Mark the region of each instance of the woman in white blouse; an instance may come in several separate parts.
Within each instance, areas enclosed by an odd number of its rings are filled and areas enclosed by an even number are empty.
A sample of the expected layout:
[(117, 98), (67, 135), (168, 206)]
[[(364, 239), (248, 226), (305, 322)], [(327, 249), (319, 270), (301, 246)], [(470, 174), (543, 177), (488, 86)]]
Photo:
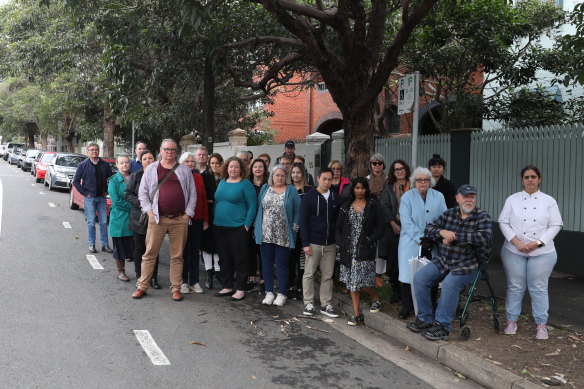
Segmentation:
[(507, 282), (506, 303), (506, 311), (507, 323), (504, 333), (508, 335), (516, 334), (517, 328), (517, 321), (521, 313), (522, 300), (526, 287), (529, 291), (532, 303), (532, 312), (536, 325), (536, 339), (548, 339), (547, 323), (549, 306), (548, 291), (548, 283), (549, 277), (557, 260), (557, 255), (553, 240), (560, 230), (563, 224), (557, 203), (552, 197), (539, 191), (539, 186), (541, 182), (541, 173), (537, 167), (529, 165), (521, 170), (522, 183), (524, 190), (508, 197), (498, 220), (505, 239), (501, 252), (501, 256), (506, 273)]

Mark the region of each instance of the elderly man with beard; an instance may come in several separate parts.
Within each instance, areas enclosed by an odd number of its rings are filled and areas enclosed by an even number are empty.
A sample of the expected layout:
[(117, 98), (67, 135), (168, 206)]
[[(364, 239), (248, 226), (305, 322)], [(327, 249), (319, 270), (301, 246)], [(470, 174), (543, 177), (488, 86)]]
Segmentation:
[[(476, 207), (477, 195), (476, 187), (469, 185), (459, 187), (456, 196), (458, 206), (447, 210), (435, 221), (427, 225), (424, 233), (426, 237), (438, 242), (439, 254), (435, 256), (430, 263), (422, 268), (415, 274), (413, 286), (418, 307), (418, 315), (416, 321), (407, 324), (407, 328), (422, 335), (431, 340), (447, 340), (463, 288), (473, 282), (479, 267), (480, 262), (489, 259), (492, 234), (492, 220), (488, 213)], [(434, 316), (431, 295), (431, 288), (442, 282), (442, 293)]]

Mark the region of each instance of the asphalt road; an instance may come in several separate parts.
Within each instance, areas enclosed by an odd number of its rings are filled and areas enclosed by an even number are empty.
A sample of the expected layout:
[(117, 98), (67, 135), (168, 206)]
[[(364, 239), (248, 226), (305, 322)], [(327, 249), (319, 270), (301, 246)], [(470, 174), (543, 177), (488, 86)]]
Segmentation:
[[(291, 387), (396, 388), (473, 387), (469, 382), (460, 387), (452, 372), (412, 355), (400, 355), (400, 346), (390, 344), (387, 339), (364, 328), (349, 329), (344, 318), (322, 321), (296, 318), (301, 312), (300, 303), (290, 303), (284, 309), (262, 306), (260, 295), (250, 294), (243, 302), (228, 302), (209, 293), (187, 296), (183, 302), (172, 302), (168, 285), (168, 251), (166, 247), (161, 254), (160, 281), (164, 288), (150, 291), (142, 300), (131, 299), (135, 278), (132, 263), (127, 266), (130, 283), (118, 281), (112, 255), (99, 252), (96, 256), (103, 269), (94, 269), (88, 260), (86, 229), (83, 212), (69, 210), (67, 192), (50, 192), (41, 184), (35, 184), (33, 177), (0, 161), (1, 226), (0, 240), (0, 386), (8, 388), (126, 388), (191, 387), (198, 388)], [(135, 331), (146, 331), (156, 344), (142, 346)], [(151, 358), (145, 349), (162, 352)]]

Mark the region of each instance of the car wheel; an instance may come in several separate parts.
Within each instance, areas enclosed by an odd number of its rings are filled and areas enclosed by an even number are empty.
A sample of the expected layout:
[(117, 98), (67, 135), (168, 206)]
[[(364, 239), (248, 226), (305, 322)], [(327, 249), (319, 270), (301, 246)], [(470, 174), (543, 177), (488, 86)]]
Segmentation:
[(78, 210), (79, 209), (79, 205), (74, 202), (73, 199), (73, 195), (72, 191), (70, 191), (70, 195), (69, 204), (70, 209), (74, 210)]
[(37, 177), (36, 177), (35, 181), (37, 182), (35, 183), (40, 183), (41, 181), (41, 179)]

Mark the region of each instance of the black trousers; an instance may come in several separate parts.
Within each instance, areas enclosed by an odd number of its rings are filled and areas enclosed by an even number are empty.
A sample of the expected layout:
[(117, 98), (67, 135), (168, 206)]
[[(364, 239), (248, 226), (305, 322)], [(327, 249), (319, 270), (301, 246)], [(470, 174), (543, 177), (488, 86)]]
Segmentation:
[(219, 256), (220, 278), (223, 288), (228, 289), (245, 290), (247, 281), (248, 271), (249, 240), (249, 236), (244, 226), (236, 227), (229, 227), (215, 226), (215, 235)]
[(301, 241), (298, 236), (294, 249), (292, 249), (289, 259), (289, 287), (293, 287), (299, 290), (303, 290), (302, 281), (304, 273), (305, 257), (302, 247)]
[(398, 285), (399, 281), (398, 280), (399, 276), (398, 257), (399, 235), (395, 235), (392, 231), (389, 241), (389, 251), (387, 259), (387, 265), (386, 272), (388, 276), (391, 285)]
[[(142, 257), (146, 250), (146, 242), (145, 244), (146, 235), (134, 233), (133, 237), (134, 243), (134, 260), (135, 272), (138, 280), (141, 276), (141, 267)], [(152, 279), (157, 279), (159, 261), (159, 257), (157, 257), (152, 277)]]

